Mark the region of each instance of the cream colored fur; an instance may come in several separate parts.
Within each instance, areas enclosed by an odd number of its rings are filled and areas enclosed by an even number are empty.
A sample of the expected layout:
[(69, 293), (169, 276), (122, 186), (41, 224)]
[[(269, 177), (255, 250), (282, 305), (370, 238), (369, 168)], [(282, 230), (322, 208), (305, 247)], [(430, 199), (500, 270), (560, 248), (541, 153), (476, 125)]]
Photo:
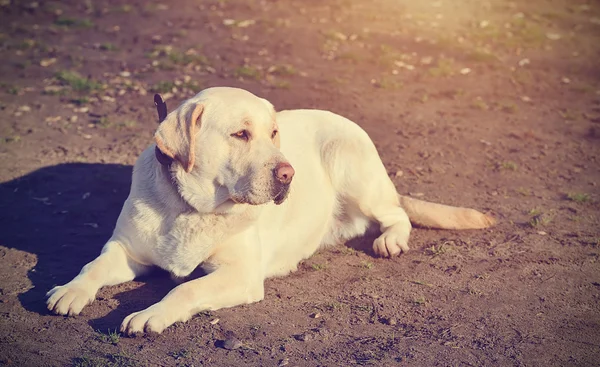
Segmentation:
[[(73, 280), (48, 292), (47, 307), (57, 314), (76, 315), (93, 300), (101, 287), (129, 281), (158, 265), (180, 279), (184, 278), (200, 265), (210, 274), (180, 284), (156, 304), (126, 317), (120, 331), (131, 335), (147, 332), (159, 333), (174, 323), (188, 320), (195, 313), (259, 301), (264, 297), (263, 283), (266, 278), (284, 275), (295, 270), (299, 262), (324, 246), (343, 242), (364, 234), (372, 223), (383, 233), (374, 241), (373, 248), (377, 255), (388, 257), (407, 252), (411, 223), (440, 228), (483, 228), (493, 224), (493, 219), (472, 209), (450, 207), (399, 196), (367, 134), (356, 124), (330, 112), (311, 110), (282, 111), (276, 114), (270, 103), (246, 91), (232, 88), (210, 88), (186, 101), (166, 118), (157, 131), (156, 138), (159, 148), (174, 160), (169, 169), (155, 159), (155, 144), (142, 153), (134, 167), (131, 191), (119, 217), (114, 232), (98, 258), (87, 264)], [(288, 191), (276, 184), (273, 171), (280, 162), (289, 162), (295, 170), (287, 199), (281, 202)], [(248, 139), (239, 138), (246, 130)]]

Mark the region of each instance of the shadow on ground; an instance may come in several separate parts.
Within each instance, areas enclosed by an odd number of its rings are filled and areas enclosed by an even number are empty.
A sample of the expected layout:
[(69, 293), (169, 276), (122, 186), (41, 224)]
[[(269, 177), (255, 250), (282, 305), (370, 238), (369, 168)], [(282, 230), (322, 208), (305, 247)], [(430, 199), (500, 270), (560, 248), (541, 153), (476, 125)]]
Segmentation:
[(98, 255), (102, 247), (111, 234), (122, 205), (128, 194), (130, 185), (132, 167), (126, 165), (70, 163), (42, 168), (20, 178), (0, 184), (0, 200), (5, 208), (0, 214), (0, 221), (4, 226), (1, 245), (30, 253), (37, 257), (37, 264), (29, 270), (28, 275), (34, 287), (19, 296), (20, 301), (25, 309), (39, 313), (46, 313), (44, 298), (45, 293), (54, 286), (66, 283), (79, 272), (82, 266)]

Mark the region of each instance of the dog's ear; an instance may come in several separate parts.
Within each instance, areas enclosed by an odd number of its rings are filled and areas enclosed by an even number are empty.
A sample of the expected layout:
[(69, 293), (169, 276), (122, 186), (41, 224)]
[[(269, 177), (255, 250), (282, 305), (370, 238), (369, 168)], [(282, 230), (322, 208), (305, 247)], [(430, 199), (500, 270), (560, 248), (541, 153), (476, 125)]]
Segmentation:
[(202, 104), (198, 104), (189, 108), (180, 108), (167, 115), (166, 119), (160, 124), (158, 129), (155, 134), (155, 140), (158, 148), (162, 153), (171, 158), (178, 161), (184, 168), (186, 172), (190, 172), (194, 166), (195, 134), (201, 123), (200, 119), (204, 108)]

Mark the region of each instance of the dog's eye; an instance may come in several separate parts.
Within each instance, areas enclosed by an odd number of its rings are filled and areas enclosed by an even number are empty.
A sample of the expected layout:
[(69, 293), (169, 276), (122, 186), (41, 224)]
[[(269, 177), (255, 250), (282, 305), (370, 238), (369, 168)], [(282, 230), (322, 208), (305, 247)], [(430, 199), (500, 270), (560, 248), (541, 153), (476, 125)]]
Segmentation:
[(247, 130), (242, 130), (230, 135), (232, 136), (239, 139), (247, 141), (249, 140), (249, 134)]
[(273, 139), (277, 136), (278, 132), (279, 131), (275, 130), (272, 132), (271, 138)]

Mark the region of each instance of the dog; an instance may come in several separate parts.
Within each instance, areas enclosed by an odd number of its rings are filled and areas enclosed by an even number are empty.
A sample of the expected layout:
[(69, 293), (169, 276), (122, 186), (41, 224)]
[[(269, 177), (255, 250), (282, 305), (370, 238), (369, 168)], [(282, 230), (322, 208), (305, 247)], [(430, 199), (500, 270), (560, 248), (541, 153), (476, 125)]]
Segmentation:
[(373, 241), (375, 255), (391, 257), (407, 251), (412, 224), (440, 229), (477, 229), (492, 226), (495, 221), (492, 217), (472, 209), (435, 204), (399, 195), (386, 170), (373, 143), (364, 130), (350, 120), (330, 112), (318, 110), (292, 110), (277, 112), (270, 102), (242, 89), (215, 86), (202, 91), (168, 114), (155, 133), (155, 142), (141, 154), (134, 166), (130, 193), (118, 218), (114, 232), (97, 258), (83, 267), (79, 275), (65, 285), (55, 287), (47, 293), (47, 308), (58, 315), (77, 315), (93, 300), (99, 288), (130, 281), (158, 266), (184, 281), (199, 265), (208, 275), (180, 283), (158, 303), (126, 317), (119, 330), (125, 334), (160, 333), (175, 322), (184, 322), (203, 310), (215, 310), (259, 301), (264, 298), (264, 282), (266, 278), (285, 275), (297, 269), (299, 262), (326, 246), (342, 243), (364, 234), (375, 225), (382, 234)]

